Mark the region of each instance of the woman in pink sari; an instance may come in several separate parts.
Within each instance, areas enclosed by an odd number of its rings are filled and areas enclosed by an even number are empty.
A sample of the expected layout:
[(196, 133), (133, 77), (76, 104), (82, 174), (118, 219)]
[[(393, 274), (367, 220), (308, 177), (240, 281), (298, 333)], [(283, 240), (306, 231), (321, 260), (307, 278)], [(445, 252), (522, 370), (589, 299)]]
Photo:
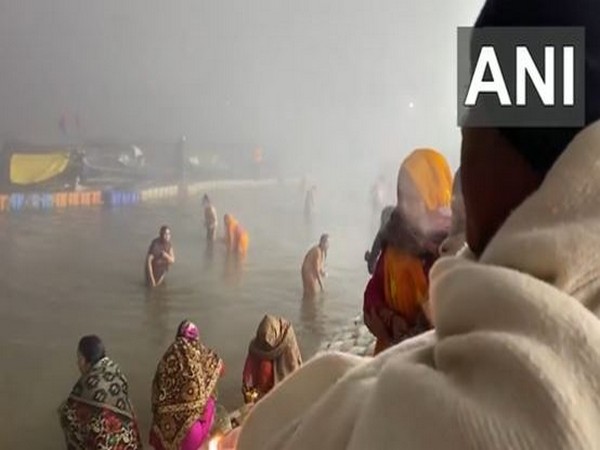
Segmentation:
[(198, 450), (208, 438), (215, 419), (216, 408), (215, 389), (223, 369), (222, 360), (211, 350), (200, 343), (198, 329), (194, 324), (186, 320), (180, 324), (175, 341), (167, 350), (157, 367), (152, 389), (152, 402), (153, 420), (150, 436), (150, 444), (157, 450)]

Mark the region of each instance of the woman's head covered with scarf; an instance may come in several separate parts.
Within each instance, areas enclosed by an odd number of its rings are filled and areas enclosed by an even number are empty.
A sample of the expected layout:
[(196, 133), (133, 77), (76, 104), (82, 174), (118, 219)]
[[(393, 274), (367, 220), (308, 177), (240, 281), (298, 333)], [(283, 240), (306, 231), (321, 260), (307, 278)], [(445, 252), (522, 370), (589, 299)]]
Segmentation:
[(280, 381), (301, 366), (302, 360), (293, 328), (290, 322), (283, 318), (270, 315), (265, 315), (261, 321), (257, 329), (255, 338), (251, 342), (249, 348), (250, 353), (262, 359), (273, 361), (274, 365), (274, 374), (276, 383)]
[(397, 185), (397, 210), (403, 218), (409, 222), (411, 228), (425, 235), (436, 229), (447, 227), (452, 193), (452, 177), (449, 166), (444, 156), (435, 150), (431, 149), (417, 149), (404, 159), (399, 170)]
[[(539, 187), (547, 173), (582, 127), (568, 128), (463, 128), (461, 167), (466, 214), (467, 240), (470, 248), (476, 255), (480, 255), (511, 212)], [(585, 45), (585, 126), (600, 119), (600, 6), (600, 2), (593, 0), (525, 0), (487, 0), (476, 22), (475, 27), (584, 27), (586, 34)]]
[(178, 327), (176, 338), (185, 338), (190, 341), (198, 341), (199, 337), (199, 333), (198, 329), (196, 325), (187, 319), (182, 321)]
[(222, 361), (216, 353), (199, 342), (199, 335), (197, 326), (188, 320), (183, 320), (178, 327), (175, 339), (163, 356), (157, 367), (152, 388), (152, 402), (153, 418), (152, 433), (160, 442), (163, 448), (179, 448), (190, 427), (203, 416), (205, 408), (213, 396), (219, 378), (222, 370)]
[(452, 187), (452, 176), (447, 162), (444, 156), (434, 149), (415, 149), (402, 163), (399, 172), (397, 183), (397, 197), (399, 206), (408, 199), (420, 202), (427, 212), (450, 206)]

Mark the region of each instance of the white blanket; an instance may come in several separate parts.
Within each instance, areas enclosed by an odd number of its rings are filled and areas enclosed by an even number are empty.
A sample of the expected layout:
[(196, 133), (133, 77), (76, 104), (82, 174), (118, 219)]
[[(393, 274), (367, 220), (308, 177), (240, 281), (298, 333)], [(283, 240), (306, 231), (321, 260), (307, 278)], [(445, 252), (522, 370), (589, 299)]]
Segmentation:
[(336, 354), (323, 356), (308, 363), (257, 405), (242, 429), (239, 450), (385, 450), (600, 449), (600, 321), (590, 310), (597, 311), (600, 298), (600, 123), (583, 130), (555, 165), (540, 189), (514, 211), (477, 262), (464, 258), (442, 258), (431, 271), (431, 294), (438, 339), (412, 350), (397, 346), (372, 359)]

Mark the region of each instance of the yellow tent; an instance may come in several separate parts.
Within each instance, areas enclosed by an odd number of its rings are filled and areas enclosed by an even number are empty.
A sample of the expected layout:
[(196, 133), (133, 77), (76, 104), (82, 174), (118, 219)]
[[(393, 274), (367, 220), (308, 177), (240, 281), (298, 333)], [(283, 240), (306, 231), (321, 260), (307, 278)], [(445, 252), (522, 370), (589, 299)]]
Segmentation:
[(69, 163), (70, 152), (56, 152), (52, 153), (15, 153), (10, 156), (10, 182), (14, 184), (23, 185), (28, 185), (40, 183), (51, 179), (65, 171)]

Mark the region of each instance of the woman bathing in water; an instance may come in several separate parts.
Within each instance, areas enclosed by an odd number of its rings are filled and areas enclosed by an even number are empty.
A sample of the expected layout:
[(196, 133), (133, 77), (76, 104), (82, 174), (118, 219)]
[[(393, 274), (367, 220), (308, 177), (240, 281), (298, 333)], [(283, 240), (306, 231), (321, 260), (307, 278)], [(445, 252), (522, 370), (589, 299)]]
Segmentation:
[(175, 257), (173, 247), (171, 241), (171, 229), (167, 226), (162, 226), (159, 232), (159, 236), (153, 240), (148, 250), (145, 269), (147, 285), (152, 288), (159, 286), (163, 283), (170, 266), (175, 262)]
[(234, 217), (229, 214), (225, 214), (224, 218), (225, 230), (224, 240), (228, 250), (242, 258), (246, 256), (249, 243), (249, 237), (248, 233)]

